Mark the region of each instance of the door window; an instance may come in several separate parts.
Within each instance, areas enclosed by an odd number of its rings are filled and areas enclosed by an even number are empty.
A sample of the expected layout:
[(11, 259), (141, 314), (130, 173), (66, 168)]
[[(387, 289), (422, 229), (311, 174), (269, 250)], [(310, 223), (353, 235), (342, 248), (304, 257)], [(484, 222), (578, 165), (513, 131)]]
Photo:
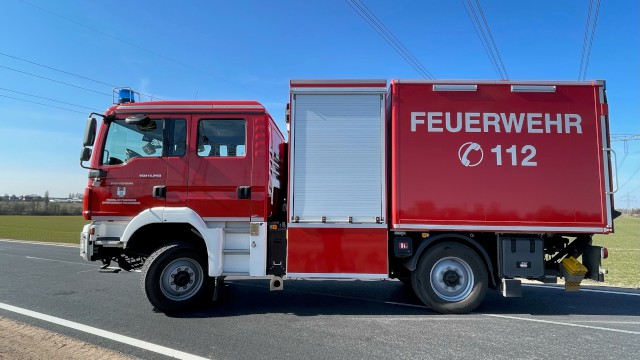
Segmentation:
[(206, 119), (200, 121), (198, 125), (198, 155), (201, 157), (244, 157), (246, 154), (246, 121), (235, 119), (218, 119), (212, 120)]
[(186, 152), (186, 120), (182, 119), (151, 119), (143, 124), (128, 124), (123, 120), (116, 120), (112, 121), (109, 127), (104, 148), (101, 165), (119, 165), (127, 162), (134, 158), (142, 158), (166, 156), (184, 156)]

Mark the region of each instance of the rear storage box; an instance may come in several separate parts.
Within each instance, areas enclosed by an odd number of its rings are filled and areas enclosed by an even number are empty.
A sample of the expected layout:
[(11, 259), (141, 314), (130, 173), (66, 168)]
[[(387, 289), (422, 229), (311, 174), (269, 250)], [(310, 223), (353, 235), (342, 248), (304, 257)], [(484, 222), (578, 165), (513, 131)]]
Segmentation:
[(544, 261), (543, 238), (501, 237), (500, 240), (501, 269), (502, 277), (541, 278), (544, 274)]

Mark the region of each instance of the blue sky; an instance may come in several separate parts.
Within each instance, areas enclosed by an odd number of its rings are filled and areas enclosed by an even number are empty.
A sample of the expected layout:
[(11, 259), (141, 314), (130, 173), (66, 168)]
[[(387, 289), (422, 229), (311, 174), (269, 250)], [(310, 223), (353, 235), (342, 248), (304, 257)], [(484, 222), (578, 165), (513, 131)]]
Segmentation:
[[(86, 118), (90, 111), (103, 112), (111, 103), (111, 85), (124, 86), (164, 99), (246, 99), (262, 101), (283, 130), (283, 110), (288, 98), (288, 80), (294, 78), (420, 78), (420, 74), (403, 59), (342, 0), (306, 1), (170, 1), (4, 0), (0, 17), (0, 162), (0, 194), (43, 194), (47, 190), (55, 197), (83, 191), (87, 172), (79, 167), (78, 160)], [(480, 0), (481, 5), (511, 80), (574, 80), (578, 78), (589, 0), (494, 1)], [(436, 79), (494, 79), (498, 78), (460, 1), (386, 1), (362, 0)], [(640, 134), (640, 2), (634, 0), (602, 1), (586, 78), (607, 80), (612, 134)], [(627, 193), (640, 207), (640, 141), (613, 143), (618, 154), (620, 191), (617, 196), (618, 207), (627, 206)], [(61, 70), (97, 81), (93, 81), (39, 66), (34, 63)], [(17, 99), (52, 105), (66, 110), (22, 101)]]

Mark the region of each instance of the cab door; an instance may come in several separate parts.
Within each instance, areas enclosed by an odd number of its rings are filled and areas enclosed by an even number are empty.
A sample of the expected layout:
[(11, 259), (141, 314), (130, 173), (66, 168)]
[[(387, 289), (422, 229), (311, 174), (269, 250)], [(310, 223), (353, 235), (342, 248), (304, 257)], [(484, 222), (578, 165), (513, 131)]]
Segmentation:
[[(188, 167), (186, 157), (186, 143), (180, 139), (186, 139), (186, 119), (172, 119), (168, 117), (153, 116), (148, 122), (137, 124), (127, 124), (124, 119), (115, 120), (103, 126), (109, 126), (101, 155), (100, 166), (105, 175), (91, 189), (98, 204), (93, 205), (92, 217), (96, 219), (131, 218), (147, 208), (169, 206), (186, 206), (186, 178), (174, 175), (179, 172), (186, 173)], [(184, 133), (184, 137), (178, 133)], [(175, 125), (180, 123), (181, 127)]]
[(251, 201), (252, 143), (246, 139), (252, 139), (252, 118), (248, 116), (226, 115), (193, 115), (191, 124), (190, 135), (193, 144), (189, 156), (188, 187), (188, 206), (208, 221), (249, 221), (251, 212)]

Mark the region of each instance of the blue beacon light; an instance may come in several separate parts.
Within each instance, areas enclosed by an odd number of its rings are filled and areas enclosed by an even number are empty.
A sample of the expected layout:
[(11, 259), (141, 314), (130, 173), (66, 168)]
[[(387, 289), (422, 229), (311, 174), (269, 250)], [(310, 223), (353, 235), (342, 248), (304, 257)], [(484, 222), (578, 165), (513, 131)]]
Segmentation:
[(131, 103), (135, 102), (134, 96), (134, 92), (130, 89), (120, 89), (118, 92), (118, 104), (129, 103)]

